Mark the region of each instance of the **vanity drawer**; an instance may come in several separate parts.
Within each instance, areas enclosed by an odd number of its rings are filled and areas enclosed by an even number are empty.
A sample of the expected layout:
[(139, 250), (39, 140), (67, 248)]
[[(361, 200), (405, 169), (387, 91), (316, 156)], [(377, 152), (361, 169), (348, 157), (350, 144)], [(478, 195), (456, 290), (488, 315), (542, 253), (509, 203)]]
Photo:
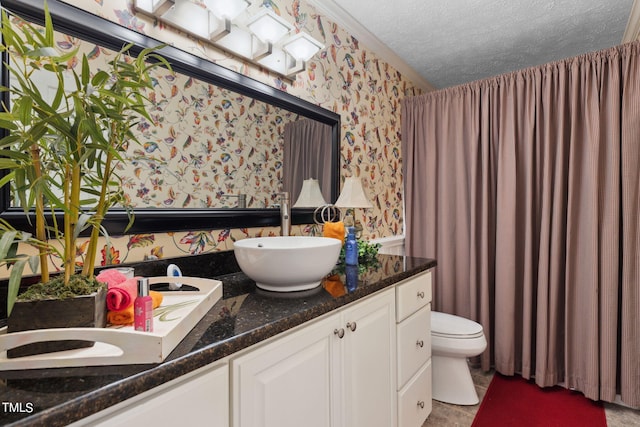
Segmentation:
[(398, 426), (407, 427), (421, 427), (431, 412), (432, 410), (432, 384), (431, 361), (430, 359), (409, 382), (398, 394)]
[(415, 373), (431, 356), (430, 325), (431, 316), (430, 311), (430, 303), (399, 324), (397, 326), (398, 389), (402, 388), (406, 383)]
[(432, 285), (431, 272), (427, 271), (411, 278), (396, 287), (396, 310), (397, 322), (400, 322), (422, 307), (426, 306), (431, 301), (432, 293)]

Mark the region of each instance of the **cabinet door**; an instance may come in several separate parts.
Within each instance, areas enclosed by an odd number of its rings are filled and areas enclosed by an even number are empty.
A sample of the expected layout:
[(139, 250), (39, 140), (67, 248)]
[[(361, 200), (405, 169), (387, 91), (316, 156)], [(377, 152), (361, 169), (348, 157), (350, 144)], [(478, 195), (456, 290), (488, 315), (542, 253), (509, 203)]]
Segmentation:
[(71, 426), (103, 426), (107, 427), (122, 426), (161, 426), (165, 425), (180, 426), (205, 425), (213, 427), (229, 427), (229, 377), (228, 364), (224, 362), (202, 368), (139, 395), (73, 424)]
[(339, 326), (339, 315), (333, 315), (329, 317), (254, 350), (232, 361), (233, 383), (233, 426), (238, 427), (328, 427), (332, 425), (332, 419), (335, 415), (331, 388), (340, 369), (332, 369), (336, 362), (334, 346), (339, 340), (333, 336), (333, 330)]
[(346, 332), (342, 341), (344, 368), (343, 388), (344, 392), (343, 399), (344, 422), (341, 424), (346, 427), (388, 427), (396, 425), (397, 414), (395, 386), (396, 382), (395, 317), (395, 303), (394, 290), (390, 289), (378, 295), (360, 302), (353, 307), (344, 311), (342, 316), (343, 326)]

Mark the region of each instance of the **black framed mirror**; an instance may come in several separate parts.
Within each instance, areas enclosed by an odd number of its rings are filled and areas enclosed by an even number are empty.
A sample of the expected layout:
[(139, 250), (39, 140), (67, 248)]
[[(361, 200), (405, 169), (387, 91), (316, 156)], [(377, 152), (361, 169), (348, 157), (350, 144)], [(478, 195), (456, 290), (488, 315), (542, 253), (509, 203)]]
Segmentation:
[[(340, 116), (333, 112), (179, 49), (166, 45), (158, 52), (170, 62), (174, 72), (266, 104), (286, 111), (296, 116), (310, 119), (328, 126), (331, 135), (329, 160), (331, 170), (329, 196), (329, 202), (336, 201), (339, 189), (339, 150)], [(160, 208), (136, 207), (134, 225), (127, 230), (127, 234), (272, 226), (280, 225), (279, 209), (273, 207), (255, 208)], [(156, 46), (162, 42), (99, 17), (57, 0), (49, 0), (48, 4), (56, 31), (117, 52), (126, 44), (133, 43), (132, 53), (136, 54), (145, 48)], [(43, 0), (0, 0), (1, 7), (8, 12), (39, 24), (44, 23)], [(8, 221), (17, 228), (27, 230), (31, 227), (28, 219), (20, 208), (11, 206), (10, 190), (6, 185), (0, 194), (0, 217)], [(122, 234), (129, 222), (125, 209), (111, 209), (103, 223), (108, 232), (113, 235)], [(292, 224), (313, 223), (313, 208), (293, 208), (292, 213)], [(9, 86), (9, 75), (4, 66), (0, 77), (2, 86)], [(5, 106), (10, 104), (5, 94)]]

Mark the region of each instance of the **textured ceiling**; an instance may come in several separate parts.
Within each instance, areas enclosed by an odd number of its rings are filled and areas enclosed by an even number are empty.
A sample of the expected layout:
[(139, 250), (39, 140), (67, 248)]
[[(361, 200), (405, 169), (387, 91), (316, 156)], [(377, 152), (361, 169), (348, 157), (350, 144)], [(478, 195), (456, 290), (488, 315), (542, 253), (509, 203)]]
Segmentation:
[(337, 10), (358, 22), (435, 88), (452, 86), (617, 45), (621, 44), (634, 0), (377, 0), (322, 0), (316, 3), (333, 3)]

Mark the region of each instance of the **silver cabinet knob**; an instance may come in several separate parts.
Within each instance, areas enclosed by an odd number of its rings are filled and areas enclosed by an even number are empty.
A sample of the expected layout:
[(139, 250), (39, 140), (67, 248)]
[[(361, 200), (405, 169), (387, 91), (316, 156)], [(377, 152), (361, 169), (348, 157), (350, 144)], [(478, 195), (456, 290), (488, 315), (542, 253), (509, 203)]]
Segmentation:
[(341, 329), (335, 329), (334, 331), (334, 335), (337, 335), (341, 340), (344, 336), (345, 332), (343, 328), (339, 328)]
[(356, 322), (348, 322), (346, 325), (346, 327), (350, 329), (352, 332), (356, 330), (357, 326)]
[(425, 292), (421, 291), (417, 293), (417, 297), (421, 299), (424, 299), (425, 297)]

